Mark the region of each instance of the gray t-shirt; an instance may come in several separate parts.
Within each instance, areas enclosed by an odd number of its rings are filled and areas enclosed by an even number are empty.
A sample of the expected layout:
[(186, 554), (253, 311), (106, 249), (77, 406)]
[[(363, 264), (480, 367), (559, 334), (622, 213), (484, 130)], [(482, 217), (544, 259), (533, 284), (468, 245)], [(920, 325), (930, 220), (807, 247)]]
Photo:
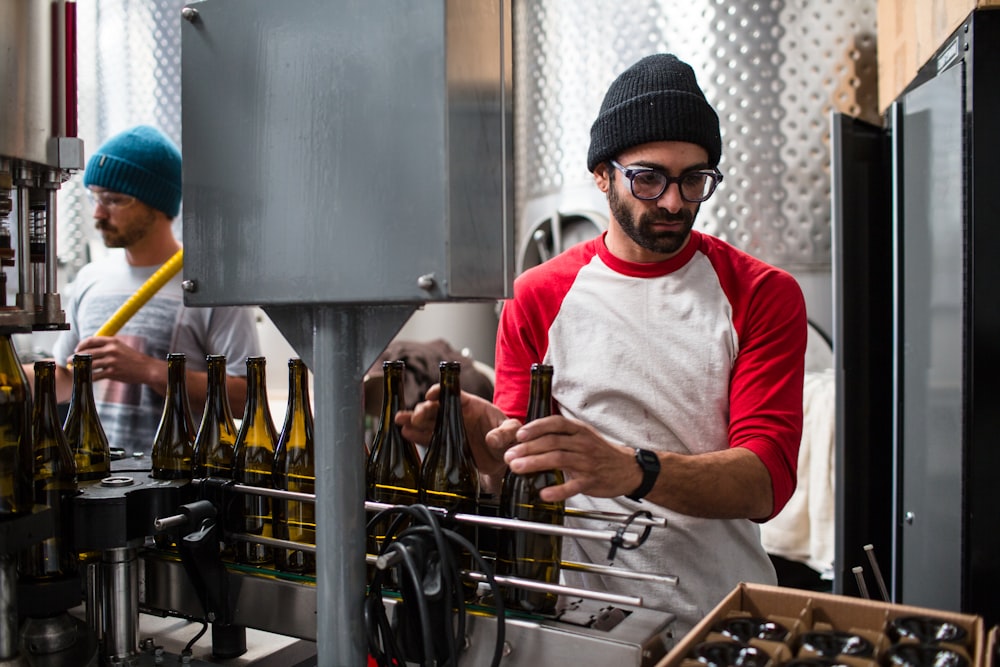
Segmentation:
[[(165, 359), (168, 353), (185, 353), (188, 370), (205, 371), (207, 354), (224, 354), (227, 359), (227, 373), (236, 376), (246, 376), (245, 357), (260, 354), (260, 345), (252, 308), (192, 308), (183, 306), (182, 277), (179, 272), (129, 319), (116, 335), (138, 351), (157, 359)], [(65, 305), (66, 317), (71, 329), (61, 332), (52, 353), (57, 363), (68, 363), (77, 344), (83, 339), (93, 335), (146, 281), (159, 267), (133, 267), (126, 262), (123, 254), (115, 253), (109, 258), (83, 266), (68, 291), (70, 295)], [(95, 383), (95, 399), (100, 419), (111, 446), (123, 448), (129, 456), (136, 451), (149, 453), (163, 409), (163, 398), (148, 386), (103, 380)], [(192, 414), (195, 427), (199, 423), (201, 415)]]

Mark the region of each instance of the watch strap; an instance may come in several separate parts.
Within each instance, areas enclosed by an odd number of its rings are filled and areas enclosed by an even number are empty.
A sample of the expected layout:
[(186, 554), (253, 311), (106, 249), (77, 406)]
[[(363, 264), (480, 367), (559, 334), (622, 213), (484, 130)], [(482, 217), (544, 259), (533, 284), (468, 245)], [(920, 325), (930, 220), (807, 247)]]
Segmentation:
[(635, 448), (635, 460), (640, 467), (643, 473), (643, 478), (639, 486), (631, 494), (626, 494), (626, 498), (638, 502), (651, 491), (659, 475), (661, 467), (659, 458), (653, 451), (640, 448)]

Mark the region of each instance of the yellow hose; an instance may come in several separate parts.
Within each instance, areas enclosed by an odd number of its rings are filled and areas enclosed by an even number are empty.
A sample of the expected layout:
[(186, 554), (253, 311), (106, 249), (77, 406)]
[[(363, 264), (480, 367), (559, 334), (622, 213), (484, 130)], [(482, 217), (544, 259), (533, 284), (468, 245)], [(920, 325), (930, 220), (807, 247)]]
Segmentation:
[(114, 336), (121, 328), (158, 290), (180, 271), (183, 265), (183, 249), (180, 249), (155, 272), (147, 280), (96, 332), (94, 336)]

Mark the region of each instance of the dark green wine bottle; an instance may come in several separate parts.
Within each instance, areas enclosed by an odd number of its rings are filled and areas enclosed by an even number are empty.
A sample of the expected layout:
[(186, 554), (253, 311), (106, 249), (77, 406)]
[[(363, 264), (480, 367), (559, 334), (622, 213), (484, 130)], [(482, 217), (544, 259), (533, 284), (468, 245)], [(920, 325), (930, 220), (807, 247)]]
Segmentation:
[[(267, 398), (266, 379), (266, 358), (259, 356), (250, 356), (246, 361), (248, 374), (247, 397), (244, 414), (235, 445), (233, 473), (233, 479), (240, 484), (265, 488), (273, 488), (274, 460), (277, 438)], [(272, 520), (272, 505), (268, 496), (241, 493), (243, 514), (242, 528), (245, 533), (268, 538), (273, 537)], [(237, 545), (236, 558), (239, 563), (258, 565), (270, 563), (274, 560), (272, 547), (249, 542), (242, 541)]]
[[(383, 361), (383, 399), (380, 422), (373, 441), (366, 471), (368, 499), (375, 502), (399, 505), (410, 505), (419, 501), (420, 458), (415, 445), (404, 437), (400, 428), (395, 422), (396, 413), (404, 406), (403, 393), (403, 381), (405, 370), (405, 361)], [(378, 522), (370, 536), (376, 548), (381, 548), (392, 518)]]
[(32, 411), (32, 397), (29, 383), (18, 358), (10, 334), (0, 334), (0, 520), (30, 513), (33, 505), (33, 464), (31, 431)]
[[(458, 513), (477, 514), (480, 483), (464, 424), (461, 405), (460, 361), (444, 361), (439, 363), (440, 385), (439, 409), (427, 451), (421, 467), (420, 484), (422, 503), (428, 506), (442, 508)], [(467, 538), (473, 545), (477, 544), (475, 525), (460, 523), (457, 527), (458, 532)], [(461, 567), (472, 570), (474, 566), (471, 554), (466, 551), (460, 559)], [(471, 586), (472, 594), (465, 595), (469, 599), (476, 590)]]
[[(289, 360), (289, 395), (284, 422), (278, 441), (274, 462), (274, 474), (275, 486), (282, 490), (311, 494), (315, 494), (314, 421), (309, 395), (308, 370), (301, 359), (294, 358)], [(305, 544), (316, 545), (315, 503), (297, 500), (276, 499), (274, 503), (274, 531), (277, 538)], [(302, 574), (313, 574), (316, 567), (315, 554), (307, 551), (288, 549), (275, 549), (275, 559), (277, 570)]]
[(93, 395), (92, 356), (88, 354), (75, 354), (72, 359), (73, 377), (73, 389), (63, 430), (76, 461), (78, 481), (89, 481), (102, 479), (110, 474), (110, 455), (109, 442), (99, 419)]
[[(562, 542), (561, 536), (504, 529), (500, 534), (497, 564), (497, 573), (558, 585)], [(538, 494), (543, 488), (564, 483), (562, 471), (554, 470), (518, 475), (508, 470), (503, 480), (500, 501), (500, 512), (502, 517), (555, 525), (563, 525), (565, 505), (563, 501), (543, 501)], [(552, 365), (532, 364), (531, 379), (526, 423), (552, 414)], [(553, 613), (558, 598), (556, 594), (511, 587), (504, 587), (504, 599), (507, 607), (537, 613)]]
[(71, 502), (77, 491), (76, 463), (58, 419), (55, 383), (55, 363), (51, 361), (39, 361), (34, 364), (35, 380), (34, 403), (32, 417), (33, 462), (33, 501), (37, 504), (48, 505), (52, 511), (55, 528), (54, 535), (21, 551), (19, 559), (19, 571), (22, 578), (33, 580), (47, 580), (75, 574), (77, 570), (77, 557), (71, 550)]
[(191, 478), (194, 458), (193, 429), (190, 409), (186, 387), (186, 356), (181, 353), (167, 353), (167, 370), (168, 376), (163, 413), (152, 445), (152, 476), (157, 479), (171, 480)]
[(197, 478), (217, 477), (232, 478), (233, 460), (237, 431), (231, 410), (227, 386), (226, 355), (207, 355), (207, 390), (205, 407), (194, 444), (194, 455), (193, 476)]

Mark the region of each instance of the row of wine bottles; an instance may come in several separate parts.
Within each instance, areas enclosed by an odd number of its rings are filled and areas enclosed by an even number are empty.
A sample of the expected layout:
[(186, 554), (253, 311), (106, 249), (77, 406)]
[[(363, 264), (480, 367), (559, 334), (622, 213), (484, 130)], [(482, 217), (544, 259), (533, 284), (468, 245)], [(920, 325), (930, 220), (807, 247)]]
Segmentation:
[[(315, 490), (313, 421), (306, 366), (300, 359), (290, 359), (288, 403), (281, 431), (275, 429), (266, 397), (265, 357), (247, 357), (248, 396), (239, 430), (235, 425), (226, 387), (226, 357), (209, 354), (207, 398), (199, 428), (194, 431), (185, 383), (185, 355), (173, 352), (167, 356), (168, 382), (163, 411), (152, 449), (152, 477), (161, 479), (230, 478), (241, 484), (313, 494)], [(94, 404), (90, 355), (76, 355), (73, 360), (74, 385), (68, 415), (62, 427), (57, 420), (54, 362), (36, 362), (34, 401), (9, 336), (0, 338), (0, 518), (30, 512), (34, 503), (49, 505), (56, 514), (57, 534), (20, 558), (23, 576), (52, 577), (76, 570), (76, 555), (68, 551), (67, 521), (58, 519), (77, 491), (77, 481), (100, 479), (110, 473), (109, 447)], [(405, 439), (394, 418), (403, 405), (404, 361), (385, 361), (381, 419), (368, 456), (366, 475), (368, 500), (399, 505), (419, 502), (461, 513), (478, 514), (479, 478), (462, 417), (459, 361), (440, 363), (440, 407), (432, 436), (422, 462), (414, 445)], [(247, 494), (242, 495), (244, 533), (315, 545), (315, 504)], [(497, 532), (496, 573), (557, 583), (561, 547), (559, 536), (507, 530)], [(563, 520), (563, 504), (542, 502), (538, 491), (563, 480), (559, 470), (523, 476), (507, 473), (500, 497), (500, 516), (560, 525)], [(307, 574), (315, 571), (315, 555), (306, 551), (240, 542), (234, 556), (238, 562), (256, 565), (273, 563), (279, 570)], [(532, 366), (528, 421), (552, 414), (551, 366)], [(504, 599), (508, 606), (538, 612), (551, 612), (555, 595), (508, 588)], [(369, 535), (369, 551), (375, 551), (388, 539), (386, 522), (379, 523)], [(463, 523), (466, 539), (477, 544), (475, 528)], [(462, 566), (472, 569), (471, 553)]]
[[(422, 462), (415, 446), (405, 438), (394, 418), (404, 403), (402, 393), (405, 362), (387, 360), (383, 365), (383, 402), (379, 426), (372, 444), (366, 471), (367, 496), (370, 501), (398, 505), (419, 502), (458, 513), (477, 514), (480, 494), (479, 478), (462, 417), (460, 362), (441, 362), (439, 408), (432, 436)], [(495, 573), (558, 584), (561, 555), (560, 536), (513, 530), (497, 531)], [(506, 474), (500, 496), (501, 517), (558, 525), (563, 523), (564, 507), (562, 502), (545, 502), (539, 496), (540, 489), (563, 482), (562, 472), (555, 470), (526, 475)], [(536, 364), (532, 366), (527, 421), (552, 415), (552, 366)], [(506, 607), (539, 613), (552, 613), (557, 599), (555, 594), (508, 587), (503, 590)], [(369, 535), (369, 550), (379, 550), (390, 538), (390, 519), (373, 522)], [(474, 527), (459, 523), (460, 531), (474, 546), (478, 541)], [(461, 567), (473, 568), (471, 553), (465, 553)]]
[(77, 570), (78, 557), (70, 549), (69, 506), (78, 489), (78, 480), (100, 479), (110, 471), (110, 457), (107, 439), (97, 417), (92, 390), (90, 355), (76, 355), (73, 360), (73, 388), (68, 412), (64, 424), (58, 421), (54, 361), (39, 361), (34, 364), (35, 384), (33, 396), (9, 335), (0, 335), (0, 483), (0, 519), (29, 514), (35, 504), (50, 506), (56, 528), (53, 536), (31, 546), (18, 555), (19, 576), (27, 579), (44, 580), (72, 574)]
[[(91, 356), (80, 354), (73, 356), (73, 389), (65, 424), (58, 424), (54, 361), (36, 361), (34, 399), (9, 335), (1, 335), (0, 348), (0, 520), (30, 513), (36, 503), (52, 508), (56, 535), (34, 546), (18, 558), (21, 577), (50, 578), (75, 573), (79, 556), (70, 550), (69, 504), (78, 491), (78, 481), (99, 480), (110, 474), (110, 447), (94, 403)], [(186, 355), (174, 353), (167, 355), (168, 381), (163, 412), (152, 447), (152, 477), (160, 479), (189, 479), (193, 477), (230, 477), (242, 484), (313, 493), (313, 421), (308, 392), (308, 373), (301, 359), (289, 359), (289, 399), (284, 425), (279, 435), (274, 428), (267, 401), (264, 357), (248, 357), (248, 399), (240, 431), (236, 430), (226, 387), (226, 358), (222, 355), (207, 356), (208, 382), (205, 410), (197, 434), (193, 428), (185, 381)], [(314, 504), (310, 502), (277, 501), (246, 495), (245, 532), (310, 544), (315, 544)], [(241, 562), (257, 564), (274, 562), (280, 570), (305, 573), (315, 571), (315, 556), (302, 550), (273, 549), (257, 544), (241, 543), (234, 556)]]
[[(152, 448), (152, 476), (159, 479), (228, 478), (244, 485), (312, 494), (314, 490), (314, 423), (309, 394), (308, 371), (302, 360), (295, 358), (288, 360), (289, 392), (284, 422), (280, 431), (276, 431), (269, 407), (266, 384), (266, 358), (258, 356), (247, 357), (247, 398), (240, 428), (236, 428), (230, 405), (226, 382), (226, 358), (222, 355), (206, 356), (208, 372), (206, 404), (196, 435), (193, 429), (185, 382), (185, 358), (183, 354), (172, 353), (167, 356), (168, 380), (164, 409)], [(313, 502), (269, 498), (261, 495), (243, 494), (243, 533), (315, 545), (315, 507)], [(309, 575), (315, 571), (315, 554), (303, 550), (281, 548), (241, 541), (234, 550), (236, 562), (253, 565), (273, 564), (282, 571)]]

